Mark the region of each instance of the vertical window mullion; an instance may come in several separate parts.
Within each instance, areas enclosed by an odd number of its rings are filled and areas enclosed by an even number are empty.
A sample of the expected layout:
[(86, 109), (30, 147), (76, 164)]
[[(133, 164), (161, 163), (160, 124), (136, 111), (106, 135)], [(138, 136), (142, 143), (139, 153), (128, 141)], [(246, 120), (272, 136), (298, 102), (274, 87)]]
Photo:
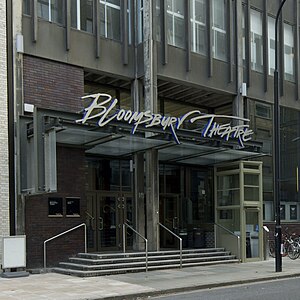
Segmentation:
[(82, 0), (77, 0), (77, 29), (80, 30), (81, 30), (81, 12), (80, 1)]
[(48, 3), (48, 7), (49, 21), (51, 22), (52, 21), (51, 10), (51, 4), (52, 0), (49, 0)]

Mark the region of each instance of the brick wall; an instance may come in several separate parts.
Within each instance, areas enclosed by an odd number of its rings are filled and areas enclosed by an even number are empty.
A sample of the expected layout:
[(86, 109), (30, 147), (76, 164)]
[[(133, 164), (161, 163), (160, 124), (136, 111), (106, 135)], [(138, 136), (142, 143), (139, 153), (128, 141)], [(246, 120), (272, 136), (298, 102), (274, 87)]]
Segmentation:
[[(25, 228), (27, 239), (27, 268), (39, 268), (43, 266), (43, 242), (49, 238), (84, 222), (85, 202), (85, 177), (86, 167), (84, 150), (71, 148), (57, 147), (57, 193), (26, 197), (25, 208)], [(56, 62), (45, 59), (24, 55), (23, 70), (24, 102), (32, 104), (38, 107), (69, 112), (79, 112), (82, 108), (81, 98), (84, 92), (84, 78), (83, 69), (69, 65)], [(84, 251), (84, 231), (82, 227), (74, 231), (47, 244), (47, 267), (51, 267), (71, 255)], [(63, 198), (63, 205), (64, 213), (62, 217), (48, 217), (48, 197), (59, 197)], [(80, 206), (81, 215), (79, 218), (75, 217), (66, 217), (66, 197), (80, 197)]]
[(7, 67), (6, 44), (6, 1), (0, 0), (0, 68), (0, 103), (1, 107), (0, 114), (0, 124), (1, 128), (0, 135), (0, 170), (1, 168), (0, 176), (0, 180), (1, 184), (0, 189), (0, 262), (2, 262), (2, 237), (9, 235), (9, 179), (8, 156), (8, 124), (7, 91)]
[(84, 88), (84, 78), (83, 69), (81, 68), (44, 59), (30, 56), (24, 55), (23, 68), (24, 102), (26, 103), (33, 104), (39, 107), (72, 112), (78, 112), (82, 110), (82, 102), (80, 98), (83, 96)]
[[(34, 268), (39, 268), (43, 266), (43, 241), (84, 222), (84, 213), (86, 209), (85, 194), (85, 178), (87, 169), (84, 150), (80, 149), (57, 147), (57, 156), (58, 188), (57, 193), (53, 193), (39, 196), (33, 196), (27, 197), (26, 202), (25, 214), (26, 216), (25, 227), (27, 238), (27, 266), (29, 269)], [(52, 241), (47, 244), (47, 268), (56, 265), (59, 261), (63, 260), (72, 255), (84, 251), (84, 231), (82, 227), (64, 236)], [(61, 197), (64, 199), (63, 204), (63, 217), (48, 217), (48, 197)], [(65, 197), (80, 197), (80, 218), (66, 217), (66, 204)]]

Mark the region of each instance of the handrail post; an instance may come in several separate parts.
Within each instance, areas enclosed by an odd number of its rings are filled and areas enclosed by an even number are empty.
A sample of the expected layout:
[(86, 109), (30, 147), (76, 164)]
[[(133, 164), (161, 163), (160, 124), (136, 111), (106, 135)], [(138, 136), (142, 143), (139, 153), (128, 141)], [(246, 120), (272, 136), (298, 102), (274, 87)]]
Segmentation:
[(124, 222), (122, 231), (123, 235), (123, 253), (126, 253), (126, 246), (125, 237), (125, 233), (126, 227), (125, 229), (125, 224)]
[(85, 234), (84, 238), (85, 242), (85, 248), (84, 246), (85, 252), (86, 254), (87, 252), (87, 227), (85, 223), (84, 224), (84, 228)]
[(177, 238), (178, 240), (179, 238), (179, 242), (180, 246), (179, 245), (180, 251), (180, 268), (182, 268), (182, 238), (181, 238), (168, 228), (159, 222), (158, 221), (158, 226), (160, 226), (166, 230), (171, 234)]
[[(216, 228), (218, 227), (222, 229), (233, 236), (237, 238), (237, 254), (239, 262), (241, 261), (241, 253), (240, 236), (231, 231), (225, 227), (219, 224), (216, 223), (212, 223), (216, 226), (215, 229), (215, 235), (216, 233)], [(216, 240), (216, 235), (215, 237), (215, 242)]]
[(146, 263), (145, 261), (146, 273), (148, 270), (148, 240), (138, 232), (132, 227), (126, 223), (123, 223), (123, 249), (125, 254), (125, 242), (124, 244), (125, 238), (125, 228), (126, 226), (130, 228), (131, 230), (145, 241), (145, 257)]
[(44, 269), (46, 269), (46, 244), (44, 240)]
[(146, 254), (145, 252), (146, 260), (146, 267), (145, 265), (146, 269), (146, 272), (148, 272), (148, 242), (146, 238), (145, 240), (145, 250)]
[(43, 242), (44, 246), (44, 269), (46, 269), (46, 243), (51, 241), (70, 232), (83, 226), (84, 226), (84, 232), (85, 234), (84, 239), (85, 243), (84, 248), (85, 253), (87, 253), (87, 247), (86, 243), (87, 239), (87, 227), (85, 223), (81, 223), (83, 224), (80, 224), (59, 234), (56, 235), (48, 239)]
[(182, 239), (181, 237), (179, 241), (180, 243), (180, 268), (182, 268)]

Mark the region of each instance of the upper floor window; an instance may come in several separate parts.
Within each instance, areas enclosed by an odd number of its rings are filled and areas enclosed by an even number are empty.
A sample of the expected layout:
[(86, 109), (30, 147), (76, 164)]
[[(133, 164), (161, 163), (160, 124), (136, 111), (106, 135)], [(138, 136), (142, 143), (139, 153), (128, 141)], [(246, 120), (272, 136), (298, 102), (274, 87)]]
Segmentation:
[(226, 27), (226, 14), (227, 9), (226, 4), (227, 0), (213, 0), (212, 3), (212, 29), (213, 33), (212, 38), (212, 47), (213, 57), (224, 61), (227, 61), (227, 50)]
[(42, 18), (51, 22), (57, 23), (63, 25), (64, 23), (64, 1), (58, 0), (38, 0), (37, 3), (37, 11), (38, 17)]
[(23, 0), (23, 14), (28, 15), (30, 15), (30, 9), (31, 11), (30, 7), (31, 1), (29, 0)]
[(182, 48), (186, 47), (185, 46), (185, 40), (184, 19), (184, 0), (167, 0), (167, 27), (168, 31), (167, 35), (169, 45), (173, 45)]
[(137, 4), (138, 18), (138, 43), (141, 43), (143, 40), (143, 20), (144, 14), (143, 16), (144, 9), (144, 5), (143, 0), (138, 0)]
[(252, 9), (251, 10), (250, 14), (251, 32), (251, 69), (260, 72), (264, 71), (263, 70), (263, 48), (262, 27), (262, 14), (259, 12)]
[(275, 19), (271, 17), (268, 17), (268, 57), (269, 71), (269, 75), (274, 75), (275, 65)]
[(121, 15), (120, 4), (120, 0), (100, 0), (101, 11), (100, 18), (100, 25), (101, 35), (105, 37), (105, 38), (109, 38), (120, 41), (121, 39), (121, 25), (120, 21)]
[(91, 0), (71, 0), (71, 26), (74, 28), (92, 33), (93, 31), (93, 1)]
[(292, 26), (288, 24), (284, 24), (284, 78), (287, 80), (291, 81), (295, 81), (294, 62), (294, 39), (293, 28)]
[(207, 50), (206, 31), (206, 0), (192, 0), (191, 5), (191, 13), (192, 47), (192, 51), (206, 55), (205, 54), (207, 53), (206, 48)]

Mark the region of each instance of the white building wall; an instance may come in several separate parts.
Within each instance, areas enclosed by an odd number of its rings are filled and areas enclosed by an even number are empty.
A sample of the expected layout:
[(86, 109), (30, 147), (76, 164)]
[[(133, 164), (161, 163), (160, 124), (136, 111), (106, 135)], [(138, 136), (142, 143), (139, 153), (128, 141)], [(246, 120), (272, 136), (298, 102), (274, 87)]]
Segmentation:
[(0, 138), (0, 261), (2, 264), (2, 237), (9, 235), (9, 170), (8, 147), (8, 117), (7, 94), (7, 60), (6, 47), (7, 43), (6, 36), (6, 0), (0, 0), (0, 69)]

